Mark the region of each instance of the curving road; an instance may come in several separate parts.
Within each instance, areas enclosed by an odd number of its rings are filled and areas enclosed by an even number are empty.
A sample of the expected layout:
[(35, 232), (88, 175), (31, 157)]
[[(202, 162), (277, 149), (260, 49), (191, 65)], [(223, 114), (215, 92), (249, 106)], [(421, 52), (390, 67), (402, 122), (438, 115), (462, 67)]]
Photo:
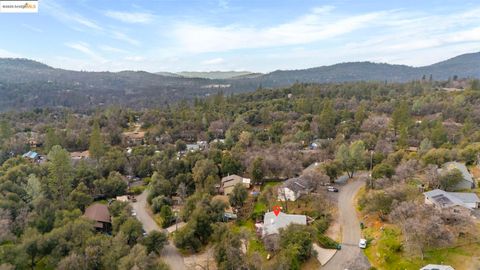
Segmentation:
[[(353, 270), (368, 269), (370, 265), (365, 255), (358, 246), (359, 240), (361, 236), (360, 224), (357, 218), (354, 202), (355, 195), (365, 183), (365, 181), (359, 179), (357, 180), (351, 180), (340, 189), (338, 200), (339, 221), (342, 231), (342, 247), (327, 264), (321, 267), (322, 270), (343, 270), (348, 269)], [(364, 178), (359, 175), (355, 179), (360, 178)]]
[[(136, 212), (136, 217), (143, 225), (144, 230), (148, 233), (148, 232), (156, 230), (157, 231), (162, 231), (161, 229), (155, 222), (147, 210), (147, 204), (146, 200), (148, 191), (146, 189), (144, 192), (136, 197), (137, 202), (131, 203), (132, 207)], [(183, 258), (171, 241), (164, 247), (161, 253), (163, 260), (169, 265), (172, 270), (185, 270), (186, 268)]]

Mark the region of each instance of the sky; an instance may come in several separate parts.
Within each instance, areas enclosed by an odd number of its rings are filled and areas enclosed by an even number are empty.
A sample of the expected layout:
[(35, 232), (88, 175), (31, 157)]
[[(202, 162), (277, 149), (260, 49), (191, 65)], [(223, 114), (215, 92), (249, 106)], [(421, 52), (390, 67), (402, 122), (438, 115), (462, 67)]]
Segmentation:
[(35, 14), (12, 14), (0, 13), (0, 57), (28, 58), (59, 68), (94, 71), (144, 70), (152, 72), (207, 71), (226, 70), (266, 72), (282, 69), (300, 69), (344, 62), (367, 61), (420, 66), (432, 64), (461, 54), (480, 51), (480, 1), (427, 1), (343, 0), (339, 1), (289, 0), (124, 0), (39, 0), (39, 12)]

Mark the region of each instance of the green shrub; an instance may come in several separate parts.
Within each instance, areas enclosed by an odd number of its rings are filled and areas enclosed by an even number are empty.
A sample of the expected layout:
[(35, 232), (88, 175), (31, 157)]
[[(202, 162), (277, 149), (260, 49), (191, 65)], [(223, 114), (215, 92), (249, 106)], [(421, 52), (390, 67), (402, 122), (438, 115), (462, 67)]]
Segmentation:
[(323, 234), (318, 234), (318, 235), (317, 239), (320, 246), (327, 249), (335, 249), (338, 247), (339, 243), (327, 236)]

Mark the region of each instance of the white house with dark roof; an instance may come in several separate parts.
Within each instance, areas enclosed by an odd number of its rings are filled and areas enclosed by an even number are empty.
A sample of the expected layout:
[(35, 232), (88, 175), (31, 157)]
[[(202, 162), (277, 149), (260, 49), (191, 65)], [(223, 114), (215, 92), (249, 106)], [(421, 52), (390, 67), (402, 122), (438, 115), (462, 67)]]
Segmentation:
[(303, 195), (307, 194), (312, 190), (311, 185), (306, 179), (300, 177), (298, 178), (292, 178), (287, 180), (280, 186), (277, 188), (278, 194), (277, 199), (280, 201), (295, 201)]
[(263, 237), (275, 234), (279, 234), (280, 230), (285, 228), (292, 224), (307, 225), (307, 216), (303, 215), (299, 215), (287, 214), (280, 212), (277, 217), (273, 212), (267, 212), (264, 216), (264, 220), (263, 225), (259, 224), (257, 228), (261, 233), (263, 239)]
[(463, 178), (459, 183), (452, 188), (452, 190), (462, 190), (475, 188), (475, 182), (472, 175), (470, 173), (465, 164), (457, 162), (447, 162), (439, 169), (439, 173), (442, 174), (454, 169), (458, 169), (462, 174)]
[(474, 193), (451, 192), (447, 192), (439, 189), (435, 189), (424, 193), (425, 199), (425, 203), (432, 205), (440, 209), (444, 209), (451, 208), (455, 210), (474, 210), (480, 208), (480, 200), (478, 196)]

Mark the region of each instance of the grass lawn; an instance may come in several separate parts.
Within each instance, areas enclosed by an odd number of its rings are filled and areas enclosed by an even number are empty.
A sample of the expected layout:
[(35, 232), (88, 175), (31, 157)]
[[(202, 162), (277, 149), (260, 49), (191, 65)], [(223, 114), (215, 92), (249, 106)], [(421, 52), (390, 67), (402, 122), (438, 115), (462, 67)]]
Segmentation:
[(271, 187), (282, 184), (282, 182), (276, 181), (266, 181), (261, 187), (261, 191), (262, 191), (268, 187), (273, 186)]
[(363, 232), (369, 241), (375, 237), (376, 241), (369, 243), (365, 253), (372, 265), (379, 269), (390, 269), (394, 270), (413, 269), (419, 269), (427, 264), (445, 264), (453, 266), (456, 269), (479, 269), (480, 243), (475, 243), (452, 248), (437, 249), (426, 252), (423, 260), (419, 257), (415, 257), (409, 256), (402, 251), (402, 237), (399, 229), (391, 225), (387, 225), (383, 224), (384, 229), (382, 230), (376, 226), (366, 228)]

